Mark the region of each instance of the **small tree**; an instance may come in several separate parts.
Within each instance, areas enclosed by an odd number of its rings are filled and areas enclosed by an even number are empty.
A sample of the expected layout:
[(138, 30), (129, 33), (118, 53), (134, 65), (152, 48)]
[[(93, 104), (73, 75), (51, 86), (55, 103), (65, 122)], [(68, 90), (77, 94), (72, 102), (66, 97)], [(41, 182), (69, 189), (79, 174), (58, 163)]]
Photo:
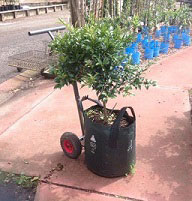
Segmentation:
[(52, 44), (52, 48), (59, 56), (57, 67), (54, 68), (54, 72), (56, 76), (56, 88), (60, 88), (66, 85), (72, 84), (77, 81), (83, 86), (87, 86), (93, 89), (96, 93), (100, 101), (102, 101), (104, 110), (103, 110), (105, 122), (107, 122), (108, 115), (107, 108), (107, 103), (110, 98), (115, 98), (118, 94), (129, 95), (133, 89), (141, 89), (142, 84), (147, 88), (151, 85), (155, 84), (153, 81), (145, 79), (143, 76), (144, 71), (148, 68), (143, 68), (139, 66), (133, 66), (128, 62), (123, 68), (122, 62), (128, 59), (124, 53), (125, 48), (132, 40), (132, 35), (123, 32), (121, 27), (117, 24), (112, 26), (111, 19), (104, 19), (106, 20), (96, 21), (92, 20), (82, 28), (70, 28), (68, 32), (63, 36), (60, 36), (55, 39)]

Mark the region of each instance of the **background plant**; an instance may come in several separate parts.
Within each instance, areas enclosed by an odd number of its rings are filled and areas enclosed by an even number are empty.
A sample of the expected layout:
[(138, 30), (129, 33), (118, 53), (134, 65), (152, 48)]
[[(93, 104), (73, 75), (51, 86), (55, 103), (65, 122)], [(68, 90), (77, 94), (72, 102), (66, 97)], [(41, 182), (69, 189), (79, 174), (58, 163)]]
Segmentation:
[(176, 23), (179, 27), (183, 28), (190, 27), (192, 22), (192, 9), (188, 6), (185, 4), (184, 4), (177, 10), (175, 10), (175, 25)]
[[(138, 19), (140, 24), (148, 27), (152, 31), (156, 29), (162, 25), (171, 25), (175, 24), (181, 27), (189, 27), (191, 24), (191, 10), (187, 4), (181, 4), (180, 8), (178, 8), (178, 4), (176, 0), (117, 0), (75, 0), (71, 0), (71, 2), (79, 2), (79, 9), (76, 9), (78, 13), (76, 17), (81, 18), (81, 20), (77, 20), (77, 24), (83, 26), (84, 17), (86, 21), (91, 15), (98, 19), (108, 17), (115, 19), (119, 17), (120, 21), (124, 24), (127, 24), (129, 28), (132, 21), (135, 21), (135, 19)], [(72, 7), (74, 8), (74, 6), (78, 7), (78, 3)], [(177, 3), (177, 8), (176, 6)], [(72, 12), (75, 13), (77, 12)]]

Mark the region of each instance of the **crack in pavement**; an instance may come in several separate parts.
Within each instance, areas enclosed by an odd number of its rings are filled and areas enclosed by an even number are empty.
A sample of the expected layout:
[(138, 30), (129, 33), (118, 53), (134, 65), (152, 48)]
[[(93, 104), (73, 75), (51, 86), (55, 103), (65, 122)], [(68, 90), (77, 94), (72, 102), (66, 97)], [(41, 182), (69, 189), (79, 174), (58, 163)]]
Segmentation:
[(82, 191), (89, 193), (93, 193), (106, 196), (120, 199), (124, 200), (133, 201), (144, 201), (144, 200), (133, 198), (125, 196), (118, 195), (116, 194), (103, 192), (89, 189), (77, 187), (76, 186), (72, 186), (63, 184), (56, 183), (54, 182), (50, 182), (46, 180), (40, 180), (42, 183), (54, 185), (60, 187), (68, 188), (70, 189)]

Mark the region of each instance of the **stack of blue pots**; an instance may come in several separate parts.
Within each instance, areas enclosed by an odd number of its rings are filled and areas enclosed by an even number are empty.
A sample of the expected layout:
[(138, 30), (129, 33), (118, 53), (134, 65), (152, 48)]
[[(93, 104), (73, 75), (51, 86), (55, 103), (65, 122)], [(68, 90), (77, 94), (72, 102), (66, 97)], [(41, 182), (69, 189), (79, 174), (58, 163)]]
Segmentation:
[(188, 46), (192, 45), (191, 44), (191, 39), (189, 34), (187, 33), (182, 33), (182, 37), (183, 45)]
[(179, 49), (182, 47), (183, 41), (181, 36), (177, 34), (176, 34), (173, 36), (174, 48)]
[(131, 63), (134, 65), (139, 65), (140, 63), (140, 58), (141, 54), (140, 53), (138, 50), (138, 45), (139, 41), (143, 40), (142, 39), (142, 35), (140, 34), (138, 34), (136, 42), (134, 42), (129, 46), (126, 48), (125, 53), (131, 57)]
[(152, 60), (154, 57), (158, 57), (160, 52), (160, 42), (155, 40), (150, 40), (152, 41), (148, 42), (145, 46), (144, 58), (148, 60)]
[[(148, 60), (151, 60), (159, 56), (160, 52), (162, 54), (168, 54), (171, 39), (171, 37), (174, 44), (174, 48), (180, 49), (183, 45), (187, 46), (191, 45), (190, 29), (186, 28), (185, 29), (181, 29), (177, 26), (161, 26), (160, 29), (155, 31), (155, 37), (154, 41), (151, 35), (149, 35), (149, 31), (148, 27), (144, 26), (141, 33), (138, 33), (136, 40), (126, 48), (125, 53), (130, 56), (132, 65), (138, 65), (140, 64), (140, 60), (141, 54), (138, 50), (138, 45), (141, 44), (143, 49), (144, 49), (144, 58)], [(121, 64), (124, 65), (127, 61), (128, 63), (128, 59)], [(158, 39), (159, 39), (163, 38), (162, 42), (158, 41)]]
[(160, 53), (164, 54), (168, 54), (169, 47), (169, 43), (165, 41), (163, 41), (162, 43), (161, 41), (160, 49)]
[(178, 26), (176, 30), (174, 33), (173, 38), (174, 46), (176, 49), (180, 49), (182, 46), (182, 45), (186, 46), (190, 46), (191, 44), (190, 29), (188, 28), (179, 29)]

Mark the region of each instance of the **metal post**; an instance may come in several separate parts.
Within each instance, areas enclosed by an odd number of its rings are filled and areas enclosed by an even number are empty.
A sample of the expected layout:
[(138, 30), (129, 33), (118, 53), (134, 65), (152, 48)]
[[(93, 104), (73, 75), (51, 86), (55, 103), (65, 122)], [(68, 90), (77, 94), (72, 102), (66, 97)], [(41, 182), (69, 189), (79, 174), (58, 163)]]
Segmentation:
[(54, 35), (50, 32), (52, 31), (48, 31), (48, 33), (51, 39), (54, 40)]
[(79, 116), (80, 123), (83, 136), (84, 136), (85, 132), (84, 134), (84, 122), (83, 113), (83, 109), (82, 104), (80, 100), (80, 97), (78, 89), (77, 82), (74, 82), (73, 84), (73, 88), (76, 102)]

